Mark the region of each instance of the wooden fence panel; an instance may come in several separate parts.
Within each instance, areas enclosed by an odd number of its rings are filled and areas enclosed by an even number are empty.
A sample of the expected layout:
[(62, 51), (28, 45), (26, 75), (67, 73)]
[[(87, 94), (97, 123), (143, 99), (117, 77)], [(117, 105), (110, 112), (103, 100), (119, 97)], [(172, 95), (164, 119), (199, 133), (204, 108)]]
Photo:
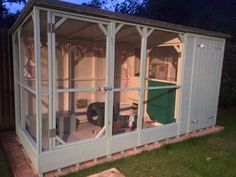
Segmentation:
[(8, 29), (2, 28), (0, 28), (0, 131), (11, 130), (9, 129), (14, 129), (15, 120), (14, 115), (14, 91), (13, 62), (12, 55), (11, 38), (8, 34)]

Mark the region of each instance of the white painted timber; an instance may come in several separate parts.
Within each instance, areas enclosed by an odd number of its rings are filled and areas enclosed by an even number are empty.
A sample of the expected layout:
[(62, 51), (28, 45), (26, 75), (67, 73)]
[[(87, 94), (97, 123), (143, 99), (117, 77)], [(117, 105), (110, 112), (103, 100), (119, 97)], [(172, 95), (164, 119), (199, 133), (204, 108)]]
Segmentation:
[(93, 142), (85, 144), (73, 146), (71, 146), (64, 148), (58, 149), (51, 151), (41, 153), (39, 159), (39, 169), (41, 173), (47, 172), (53, 170), (54, 170), (68, 166), (74, 165), (78, 163), (84, 162), (90, 160), (101, 157), (106, 155), (107, 148), (106, 139), (107, 138), (100, 138)]
[(177, 123), (170, 123), (172, 124), (162, 125), (154, 128), (150, 128), (144, 129), (143, 130), (140, 135), (141, 146), (142, 145), (143, 145), (155, 142), (161, 140), (173, 137), (177, 135), (178, 128)]
[(191, 87), (190, 104), (189, 125), (188, 132), (194, 131), (199, 129), (204, 128), (215, 125), (217, 112), (219, 92), (221, 77), (221, 73), (223, 60), (224, 46), (224, 40), (219, 40), (217, 37), (216, 39), (203, 36), (197, 38), (196, 42), (194, 58), (193, 71)]
[(179, 135), (183, 134), (187, 132), (188, 123), (188, 119), (190, 104), (190, 95), (191, 83), (192, 69), (194, 53), (195, 39), (193, 36), (189, 36), (188, 34), (185, 47), (185, 52), (183, 60), (184, 60), (184, 64), (182, 72), (182, 81), (181, 90), (182, 88), (181, 97), (180, 101), (181, 99), (180, 105), (181, 103), (179, 118), (177, 121), (178, 121), (179, 128), (178, 133)]
[(138, 132), (136, 131), (134, 132), (129, 133), (125, 133), (118, 135), (116, 135), (111, 138), (112, 145), (111, 150), (112, 154), (118, 152), (124, 151), (125, 150), (130, 149), (134, 147), (138, 146)]

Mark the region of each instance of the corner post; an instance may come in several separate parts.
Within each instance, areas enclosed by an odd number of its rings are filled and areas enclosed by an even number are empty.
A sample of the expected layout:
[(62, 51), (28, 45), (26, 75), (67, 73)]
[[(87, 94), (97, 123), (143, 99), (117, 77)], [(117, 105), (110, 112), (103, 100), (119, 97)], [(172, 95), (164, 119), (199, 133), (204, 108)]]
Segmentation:
[(137, 125), (138, 137), (138, 146), (142, 145), (141, 144), (141, 139), (142, 123), (143, 116), (144, 110), (144, 105), (145, 87), (145, 78), (146, 68), (147, 50), (147, 43), (148, 33), (148, 29), (144, 27), (144, 28), (137, 27), (137, 29), (142, 39), (141, 40), (141, 54), (140, 71), (140, 96), (139, 100), (138, 115)]
[(40, 52), (40, 25), (39, 8), (38, 10), (35, 6), (34, 8), (33, 18), (34, 20), (34, 41), (35, 59), (36, 63), (35, 65), (36, 83), (36, 142), (37, 146), (36, 149), (38, 153), (38, 154), (42, 152), (42, 122), (41, 103), (41, 62), (40, 57), (41, 59)]

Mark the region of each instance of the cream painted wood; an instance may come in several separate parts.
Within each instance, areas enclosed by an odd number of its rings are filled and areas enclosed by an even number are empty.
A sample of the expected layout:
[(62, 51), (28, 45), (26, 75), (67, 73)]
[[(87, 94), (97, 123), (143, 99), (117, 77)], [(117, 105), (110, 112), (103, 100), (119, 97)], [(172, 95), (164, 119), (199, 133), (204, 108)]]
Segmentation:
[(41, 153), (39, 159), (39, 165), (40, 169), (39, 169), (42, 173), (54, 170), (68, 166), (83, 162), (97, 158), (104, 156), (107, 154), (107, 142), (106, 138), (100, 138), (93, 142), (83, 144), (79, 145), (68, 146), (64, 148), (58, 149), (54, 149), (56, 150)]
[(192, 73), (193, 72), (191, 84), (190, 110), (189, 119), (189, 125), (188, 132), (195, 131), (195, 130), (215, 125), (217, 112), (219, 92), (221, 76), (224, 48), (224, 41), (216, 39), (204, 37), (205, 36), (199, 36), (196, 41), (193, 69)]
[(155, 142), (161, 140), (169, 138), (176, 136), (177, 136), (178, 127), (177, 123), (170, 123), (172, 124), (162, 125), (153, 128), (149, 128), (143, 129), (140, 135), (140, 139), (141, 139), (140, 145), (143, 145)]
[(111, 148), (111, 152), (112, 154), (115, 153), (119, 152), (139, 146), (138, 145), (138, 132), (136, 131), (133, 132), (120, 134), (121, 135), (116, 135), (111, 138), (111, 143), (112, 147)]
[[(16, 128), (18, 136), (28, 155), (36, 169), (40, 174), (101, 157), (104, 156), (109, 156), (113, 153), (122, 151), (142, 145), (155, 142), (209, 126), (215, 125), (220, 83), (221, 72), (223, 60), (224, 46), (225, 40), (218, 38), (204, 36), (200, 36), (196, 34), (184, 34), (184, 49), (175, 46), (176, 50), (182, 51), (181, 72), (178, 76), (178, 82), (175, 88), (179, 88), (179, 101), (177, 101), (178, 106), (176, 115), (177, 122), (152, 128), (142, 129), (142, 116), (145, 109), (143, 105), (143, 101), (145, 97), (145, 90), (150, 89), (162, 89), (170, 87), (159, 87), (151, 88), (145, 87), (145, 73), (147, 61), (147, 37), (156, 29), (169, 32), (175, 32), (181, 35), (181, 32), (174, 31), (112, 20), (65, 12), (37, 7), (34, 14), (35, 29), (39, 27), (37, 23), (38, 19), (38, 9), (47, 10), (47, 15), (48, 23), (55, 23), (55, 16), (60, 16), (63, 18), (56, 23), (56, 27), (60, 27), (67, 18), (89, 22), (97, 23), (106, 36), (106, 57), (107, 61), (106, 66), (106, 86), (114, 90), (108, 91), (105, 95), (105, 118), (106, 136), (85, 141), (77, 142), (55, 146), (55, 138), (50, 138), (49, 143), (49, 151), (40, 152), (41, 144), (40, 131), (41, 123), (37, 122), (37, 139), (39, 139), (38, 154), (35, 148), (35, 145), (26, 132), (19, 128)], [(142, 39), (141, 45), (140, 86), (135, 88), (119, 89), (113, 89), (114, 81), (115, 39), (115, 34), (121, 29), (123, 25), (131, 25), (136, 27)], [(140, 90), (140, 95), (138, 113), (139, 113), (137, 130), (133, 132), (112, 136), (112, 125), (113, 105), (114, 91)], [(56, 128), (56, 108), (55, 106), (57, 93), (91, 91), (96, 93), (97, 89), (87, 90), (73, 88), (61, 89), (56, 89), (56, 78), (55, 74), (56, 68), (55, 33), (48, 33), (48, 51), (49, 73), (49, 129)], [(37, 118), (40, 118), (39, 98), (41, 98), (40, 86), (40, 64), (38, 65), (40, 54), (37, 50), (39, 47), (39, 35), (38, 30), (35, 30), (35, 40), (37, 65), (37, 87), (36, 91), (22, 85), (22, 77), (19, 83), (21, 91), (23, 88), (37, 95), (38, 103)], [(169, 41), (167, 45), (175, 45), (176, 40)], [(93, 75), (92, 81), (96, 82), (96, 79)], [(21, 103), (17, 106), (22, 107), (22, 99)], [(18, 83), (15, 81), (15, 88)], [(23, 70), (21, 65), (20, 70)]]
[(177, 122), (178, 122), (178, 133), (179, 135), (183, 134), (187, 132), (188, 125), (188, 121), (190, 104), (190, 98), (191, 92), (190, 94), (191, 86), (191, 80), (193, 65), (194, 51), (195, 43), (195, 39), (193, 36), (187, 35), (186, 34), (185, 47), (185, 51), (183, 54), (183, 63), (182, 76), (181, 93), (180, 100), (181, 100), (179, 104), (180, 104), (179, 115)]

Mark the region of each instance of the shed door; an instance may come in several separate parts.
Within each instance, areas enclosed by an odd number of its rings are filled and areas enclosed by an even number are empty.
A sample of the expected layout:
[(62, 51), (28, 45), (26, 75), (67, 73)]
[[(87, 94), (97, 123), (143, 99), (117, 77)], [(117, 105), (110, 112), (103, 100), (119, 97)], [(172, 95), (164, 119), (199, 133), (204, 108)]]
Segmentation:
[(56, 15), (51, 19), (54, 25), (54, 32), (52, 36), (53, 56), (54, 57), (53, 64), (54, 68), (53, 69), (53, 117), (54, 143), (54, 147), (68, 144), (74, 142), (81, 142), (95, 141), (103, 137), (106, 137), (106, 129), (107, 119), (106, 115), (107, 99), (107, 89), (109, 86), (107, 80), (108, 67), (107, 52), (107, 37), (108, 25), (89, 19), (67, 17), (65, 16)]
[(191, 86), (190, 111), (189, 132), (199, 129), (215, 125), (216, 120), (219, 92), (221, 76), (223, 57), (224, 41), (214, 40), (210, 39), (198, 38), (196, 45), (194, 62), (193, 67), (192, 83)]

